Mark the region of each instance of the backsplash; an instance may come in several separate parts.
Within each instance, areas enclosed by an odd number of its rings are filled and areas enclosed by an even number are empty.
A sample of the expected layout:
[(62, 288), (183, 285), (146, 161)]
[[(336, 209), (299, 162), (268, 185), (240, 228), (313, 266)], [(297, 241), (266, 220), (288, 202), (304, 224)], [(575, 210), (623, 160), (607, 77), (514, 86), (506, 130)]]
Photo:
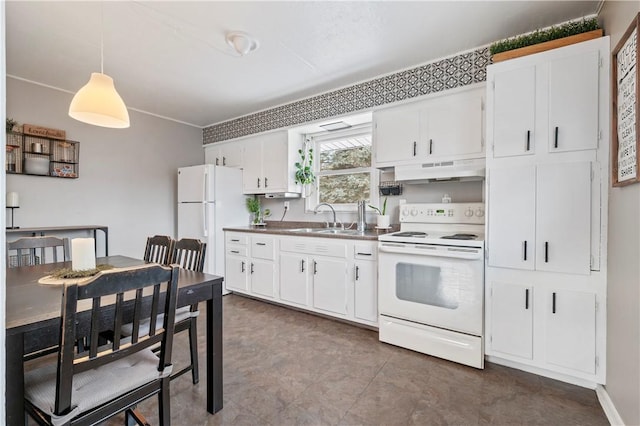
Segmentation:
[(283, 128), (363, 110), (378, 106), (485, 81), (486, 77), (486, 68), (490, 61), (490, 55), (488, 47), (478, 49), (446, 58), (413, 68), (319, 95), (207, 127), (203, 131), (203, 143), (207, 144), (236, 138), (279, 128)]

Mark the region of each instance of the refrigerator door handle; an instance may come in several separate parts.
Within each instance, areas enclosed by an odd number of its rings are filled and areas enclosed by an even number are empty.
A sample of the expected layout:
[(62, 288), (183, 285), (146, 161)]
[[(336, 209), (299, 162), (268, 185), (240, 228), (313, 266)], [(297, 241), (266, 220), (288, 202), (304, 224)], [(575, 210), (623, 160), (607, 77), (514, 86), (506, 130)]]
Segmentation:
[(207, 213), (207, 203), (203, 201), (202, 206), (202, 215), (203, 235), (204, 237), (208, 237), (208, 232)]
[(201, 202), (205, 202), (210, 201), (207, 199), (208, 189), (208, 173), (206, 169), (206, 167), (203, 174), (202, 197)]

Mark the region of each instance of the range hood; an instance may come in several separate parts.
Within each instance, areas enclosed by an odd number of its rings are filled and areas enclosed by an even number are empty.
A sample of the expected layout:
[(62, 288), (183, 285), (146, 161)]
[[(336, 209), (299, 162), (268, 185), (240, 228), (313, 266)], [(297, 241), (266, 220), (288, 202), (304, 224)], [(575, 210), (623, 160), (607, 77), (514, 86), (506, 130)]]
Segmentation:
[(407, 184), (416, 183), (414, 184), (442, 181), (466, 181), (481, 180), (485, 178), (485, 174), (486, 162), (484, 157), (479, 159), (468, 159), (426, 163), (409, 165), (395, 166), (395, 180), (406, 182)]
[(292, 192), (283, 192), (279, 193), (268, 193), (264, 194), (265, 199), (266, 198), (300, 198), (301, 194), (300, 193)]

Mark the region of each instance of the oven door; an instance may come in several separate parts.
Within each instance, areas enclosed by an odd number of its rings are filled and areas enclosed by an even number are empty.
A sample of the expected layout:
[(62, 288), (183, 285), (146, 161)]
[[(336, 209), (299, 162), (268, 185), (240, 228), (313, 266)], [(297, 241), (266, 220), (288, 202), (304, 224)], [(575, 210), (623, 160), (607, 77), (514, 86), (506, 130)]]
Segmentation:
[(483, 327), (484, 248), (444, 246), (440, 245), (379, 242), (379, 314), (455, 331), (481, 336)]

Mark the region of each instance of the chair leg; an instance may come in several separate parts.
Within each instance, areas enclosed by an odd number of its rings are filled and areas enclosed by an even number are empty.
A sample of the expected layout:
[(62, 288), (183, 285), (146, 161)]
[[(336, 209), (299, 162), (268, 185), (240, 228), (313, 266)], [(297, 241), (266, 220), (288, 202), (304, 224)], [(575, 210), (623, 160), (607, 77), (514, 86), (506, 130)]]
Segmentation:
[(197, 384), (199, 381), (199, 369), (198, 358), (197, 335), (197, 318), (193, 316), (190, 320), (189, 332), (190, 350), (190, 355), (192, 370), (192, 378), (193, 384)]
[(150, 424), (143, 415), (137, 408), (133, 408), (125, 410), (125, 426), (151, 426)]
[(170, 377), (165, 377), (167, 378), (162, 379), (161, 389), (158, 394), (159, 412), (159, 416), (160, 426), (170, 426), (171, 422), (170, 403)]

